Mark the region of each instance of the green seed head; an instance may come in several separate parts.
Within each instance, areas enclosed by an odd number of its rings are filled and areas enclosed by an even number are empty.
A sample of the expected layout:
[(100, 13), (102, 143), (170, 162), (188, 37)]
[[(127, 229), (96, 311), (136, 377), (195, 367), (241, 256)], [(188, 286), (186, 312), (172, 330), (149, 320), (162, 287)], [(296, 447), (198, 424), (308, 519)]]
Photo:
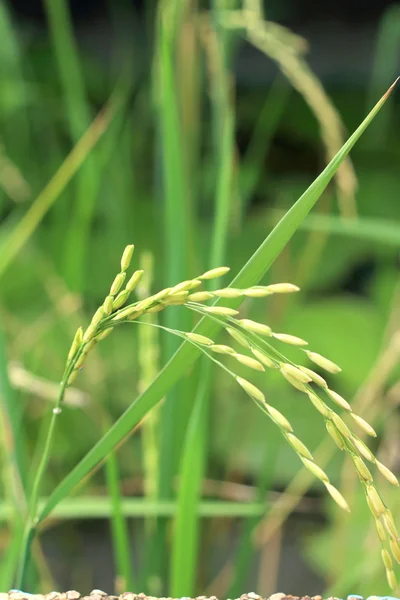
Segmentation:
[(120, 290), (124, 282), (126, 277), (126, 273), (124, 271), (123, 273), (119, 273), (115, 278), (111, 286), (109, 295), (115, 296)]
[(143, 275), (144, 270), (138, 270), (133, 273), (133, 274), (126, 285), (126, 290), (129, 292), (135, 291), (134, 290), (141, 279)]
[(121, 259), (121, 271), (123, 272), (127, 270), (129, 268), (133, 254), (134, 250), (134, 244), (126, 246)]

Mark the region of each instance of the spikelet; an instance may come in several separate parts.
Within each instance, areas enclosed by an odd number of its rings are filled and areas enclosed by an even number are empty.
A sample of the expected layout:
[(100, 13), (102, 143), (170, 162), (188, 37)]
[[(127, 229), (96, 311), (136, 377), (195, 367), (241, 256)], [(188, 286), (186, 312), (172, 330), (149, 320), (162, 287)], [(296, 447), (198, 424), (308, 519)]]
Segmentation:
[(280, 341), (287, 344), (297, 346), (304, 346), (308, 344), (306, 341), (296, 336), (290, 335), (291, 334), (277, 333), (272, 333), (273, 337), (279, 341)]
[(67, 384), (70, 385), (75, 381), (79, 373), (79, 371), (75, 369), (74, 369), (70, 375), (68, 379), (68, 380)]
[(293, 433), (293, 428), (289, 422), (283, 414), (275, 408), (265, 403), (265, 406), (272, 420), (280, 427), (285, 431), (289, 433)]
[(289, 283), (275, 283), (277, 284), (273, 284), (266, 286), (266, 288), (269, 292), (274, 293), (281, 294), (297, 292), (301, 289), (299, 287), (293, 284)]
[(363, 418), (353, 413), (351, 413), (352, 418), (356, 421), (359, 426), (369, 435), (372, 437), (376, 437), (377, 434), (370, 424), (366, 422)]
[(214, 345), (214, 341), (209, 338), (200, 334), (190, 332), (185, 334), (185, 337), (192, 341), (202, 345), (209, 346)]
[(279, 367), (279, 365), (277, 364), (264, 353), (255, 348), (251, 347), (251, 350), (254, 355), (261, 363), (269, 368), (274, 368), (274, 369)]
[(91, 325), (95, 327), (99, 324), (104, 317), (104, 311), (102, 306), (98, 308), (94, 314), (91, 321)]
[(246, 392), (248, 394), (253, 398), (258, 401), (264, 403), (265, 403), (265, 398), (263, 393), (255, 386), (251, 383), (245, 379), (238, 376), (236, 378), (237, 381)]
[(68, 356), (67, 360), (69, 361), (70, 360), (75, 356), (76, 352), (83, 341), (83, 331), (82, 327), (79, 327), (75, 334)]
[(247, 297), (256, 298), (260, 298), (265, 297), (271, 295), (272, 292), (268, 290), (265, 286), (254, 286), (250, 288), (248, 288), (243, 290), (243, 295)]
[(319, 386), (326, 389), (328, 387), (326, 381), (318, 374), (312, 370), (306, 367), (300, 366), (299, 364), (298, 368), (300, 369), (309, 376), (311, 381), (312, 381)]
[(201, 292), (197, 292), (190, 294), (189, 293), (188, 300), (190, 301), (197, 302), (201, 302), (212, 299), (214, 297), (213, 293), (205, 291)]
[(342, 495), (337, 488), (330, 483), (328, 482), (324, 482), (326, 488), (333, 499), (338, 505), (339, 507), (348, 512), (350, 512), (350, 509), (346, 501)]
[(218, 297), (225, 298), (237, 298), (242, 296), (243, 294), (242, 290), (233, 288), (222, 288), (224, 289), (220, 289), (213, 292), (213, 295)]
[(299, 380), (288, 373), (284, 370), (281, 369), (281, 373), (290, 384), (297, 389), (302, 392), (307, 392), (307, 389), (304, 383), (300, 382)]
[(397, 586), (397, 582), (395, 574), (393, 570), (387, 570), (386, 572), (387, 580), (389, 585), (392, 590), (396, 590)]
[(390, 536), (393, 540), (398, 541), (400, 540), (400, 537), (395, 524), (393, 516), (391, 512), (387, 507), (382, 517), (383, 522)]
[(253, 321), (249, 319), (242, 319), (238, 321), (240, 322), (239, 323), (248, 330), (255, 333), (259, 333), (260, 335), (271, 336), (272, 336), (272, 331), (270, 327), (266, 325)]
[[(385, 542), (387, 538), (385, 529), (381, 521), (380, 520), (375, 518), (374, 520), (378, 536), (381, 542)], [(391, 540), (389, 540), (389, 543), (393, 541)]]
[(312, 461), (313, 457), (311, 453), (301, 440), (298, 439), (294, 434), (288, 433), (287, 432), (286, 437), (288, 441), (298, 454)]
[(230, 271), (230, 267), (218, 267), (207, 271), (197, 278), (203, 280), (208, 280), (220, 277), (224, 275)]
[(376, 460), (373, 454), (363, 441), (353, 434), (352, 439), (352, 441), (355, 446), (360, 453), (364, 458), (370, 462), (375, 463)]
[(142, 314), (142, 312), (137, 310), (137, 306), (129, 306), (124, 309), (120, 311), (113, 317), (112, 321), (119, 321), (126, 318), (133, 316), (135, 314)]
[(118, 294), (112, 305), (112, 310), (116, 310), (122, 307), (126, 302), (130, 294), (130, 292), (126, 289), (122, 291)]
[(397, 562), (400, 564), (400, 546), (398, 542), (390, 538), (389, 543), (392, 554), (396, 561)]
[(170, 293), (171, 295), (183, 291), (188, 291), (197, 287), (201, 285), (202, 281), (198, 279), (194, 279), (190, 280), (184, 281), (178, 284), (171, 288)]
[(359, 457), (353, 455), (352, 459), (357, 472), (359, 474), (360, 478), (367, 482), (372, 482), (373, 480), (372, 476), (369, 470), (365, 464)]
[(399, 486), (399, 483), (397, 478), (391, 470), (379, 461), (377, 459), (375, 464), (376, 464), (378, 468), (381, 473), (392, 485)]
[(330, 411), (328, 407), (326, 405), (313, 391), (307, 390), (306, 393), (316, 409), (326, 418), (330, 417)]
[(303, 463), (310, 472), (316, 477), (325, 483), (329, 483), (329, 479), (325, 472), (314, 462), (308, 459), (303, 457), (302, 460)]
[(133, 254), (134, 250), (134, 244), (126, 246), (121, 259), (121, 271), (123, 272), (127, 270), (129, 268)]
[(342, 437), (341, 435), (332, 421), (328, 420), (327, 419), (325, 423), (328, 433), (340, 450), (344, 450), (345, 448), (344, 442)]
[(391, 557), (388, 551), (384, 548), (382, 548), (381, 552), (382, 560), (387, 570), (392, 570), (393, 566), (393, 562)]
[(205, 306), (202, 310), (208, 313), (223, 316), (233, 316), (239, 313), (238, 312), (238, 311), (234, 309), (226, 307), (220, 306), (210, 306), (212, 307)]
[(123, 273), (119, 273), (115, 278), (111, 286), (109, 295), (115, 296), (120, 290), (124, 282), (126, 277), (126, 273), (124, 271)]
[(220, 345), (214, 344), (211, 346), (209, 346), (209, 349), (214, 352), (220, 354), (232, 355), (236, 354), (235, 350), (229, 346), (225, 345)]
[(109, 296), (106, 297), (103, 304), (103, 310), (105, 315), (108, 316), (112, 313), (113, 307), (114, 297), (109, 295)]
[(307, 383), (311, 381), (310, 376), (305, 373), (297, 367), (292, 365), (288, 363), (282, 363), (280, 369), (284, 376), (288, 375), (293, 378), (302, 383)]
[(229, 335), (236, 341), (241, 345), (245, 347), (250, 347), (250, 343), (246, 337), (242, 333), (235, 329), (230, 327), (226, 327), (226, 330)]
[(114, 328), (113, 327), (109, 327), (103, 331), (95, 337), (96, 342), (98, 342), (103, 340), (110, 335)]
[(260, 371), (265, 371), (265, 370), (262, 364), (258, 361), (246, 355), (235, 353), (236, 354), (232, 355), (237, 361), (246, 366), (253, 369)]
[(134, 290), (141, 279), (143, 275), (143, 270), (138, 270), (133, 273), (133, 274), (126, 285), (126, 290), (129, 292), (135, 291)]
[(321, 355), (315, 352), (309, 351), (305, 351), (310, 360), (325, 370), (331, 373), (335, 374), (340, 372), (341, 368), (333, 362)]
[(336, 427), (343, 437), (351, 441), (353, 438), (351, 433), (348, 427), (345, 423), (341, 418), (341, 417), (332, 411), (330, 413), (330, 417)]
[(91, 324), (86, 330), (83, 336), (83, 342), (87, 342), (91, 340), (95, 335), (97, 330), (97, 325), (95, 325)]
[(190, 293), (186, 290), (182, 290), (184, 291), (179, 291), (173, 294), (167, 296), (161, 301), (167, 306), (176, 305), (180, 305), (185, 303), (189, 294)]
[(328, 389), (327, 388), (326, 392), (333, 401), (342, 408), (347, 411), (351, 412), (351, 407), (349, 403), (341, 396), (336, 392), (332, 390)]
[(384, 514), (386, 510), (385, 506), (375, 487), (372, 485), (368, 485), (366, 489), (367, 499), (371, 510), (376, 517)]

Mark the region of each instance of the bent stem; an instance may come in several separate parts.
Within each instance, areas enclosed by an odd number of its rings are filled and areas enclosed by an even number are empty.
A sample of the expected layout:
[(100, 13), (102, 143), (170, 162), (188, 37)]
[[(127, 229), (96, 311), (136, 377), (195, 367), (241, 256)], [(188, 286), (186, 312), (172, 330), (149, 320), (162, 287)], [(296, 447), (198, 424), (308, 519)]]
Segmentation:
[(37, 511), (38, 507), (40, 490), (45, 472), (48, 464), (54, 441), (54, 436), (57, 418), (61, 413), (61, 407), (68, 384), (68, 379), (79, 354), (74, 360), (67, 362), (63, 377), (60, 384), (60, 389), (55, 407), (52, 410), (51, 418), (44, 447), (39, 465), (34, 480), (28, 506), (28, 516), (23, 536), (21, 557), (19, 562), (16, 581), (16, 587), (22, 590), (24, 585), (29, 562), (30, 553), (32, 542), (35, 537), (36, 531), (39, 521)]

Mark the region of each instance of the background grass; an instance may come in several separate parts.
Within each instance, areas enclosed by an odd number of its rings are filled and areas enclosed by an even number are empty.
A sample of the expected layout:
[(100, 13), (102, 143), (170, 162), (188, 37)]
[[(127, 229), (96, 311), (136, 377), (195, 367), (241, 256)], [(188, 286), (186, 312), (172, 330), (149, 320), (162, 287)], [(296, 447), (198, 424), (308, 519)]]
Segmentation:
[[(141, 17), (125, 3), (110, 2), (108, 17), (114, 25), (108, 60), (102, 60), (79, 42), (65, 1), (45, 2), (46, 30), (27, 39), (8, 2), (0, 5), (0, 309), (1, 325), (0, 368), (2, 504), (0, 589), (11, 588), (21, 526), (17, 512), (6, 512), (6, 501), (23, 505), (40, 452), (50, 401), (12, 380), (9, 369), (15, 360), (31, 373), (57, 383), (72, 336), (102, 300), (126, 244), (135, 242), (137, 262), (153, 257), (152, 292), (225, 261), (236, 274), (262, 242), (279, 217), (297, 200), (325, 164), (325, 143), (314, 114), (277, 68), (273, 85), (261, 88), (237, 83), (234, 74), (244, 48), (245, 32), (224, 26), (221, 12), (241, 7), (234, 0), (216, 1), (206, 13), (189, 2), (168, 1), (149, 3)], [(295, 456), (223, 373), (211, 371), (200, 360), (179, 385), (168, 393), (161, 407), (109, 461), (78, 493), (59, 506), (43, 537), (44, 549), (36, 543), (28, 584), (31, 591), (65, 586), (85, 590), (102, 584), (118, 589), (132, 585), (149, 593), (186, 595), (205, 592), (234, 595), (249, 589), (265, 595), (281, 588), (289, 593), (321, 593), (324, 580), (331, 593), (384, 593), (387, 589), (363, 496), (352, 488), (341, 457), (324, 447), (323, 423), (313, 411), (299, 402), (298, 394), (272, 373), (258, 383), (294, 423), (300, 437), (327, 462), (334, 483), (349, 488), (353, 515), (341, 515), (299, 465)], [(398, 277), (398, 92), (392, 98), (353, 154), (358, 179), (357, 220), (343, 222), (337, 188), (332, 185), (262, 281), (292, 281), (303, 286), (299, 297), (246, 303), (245, 315), (307, 339), (311, 345), (344, 367), (335, 389), (347, 398), (371, 398), (373, 424), (379, 432), (377, 452), (396, 471), (398, 400), (396, 349), (389, 344), (400, 322), (396, 309)], [(136, 328), (120, 328), (94, 355), (75, 385), (88, 394), (86, 403), (65, 409), (43, 491), (47, 496), (128, 406), (178, 346), (176, 340), (162, 334), (154, 340), (142, 339)], [(351, 132), (395, 77), (399, 32), (398, 7), (393, 6), (379, 23), (373, 68), (362, 86), (333, 86), (328, 94)], [(113, 547), (115, 570), (103, 579), (101, 557), (94, 561), (84, 553), (94, 534), (82, 526), (94, 518), (104, 554)], [(187, 329), (194, 323), (182, 311), (170, 309), (165, 325)], [(288, 577), (294, 563), (310, 573), (308, 581)], [(52, 542), (69, 569), (66, 575), (52, 558)], [(112, 545), (101, 525), (103, 517), (110, 517)], [(272, 48), (278, 48), (281, 37), (272, 37)]]

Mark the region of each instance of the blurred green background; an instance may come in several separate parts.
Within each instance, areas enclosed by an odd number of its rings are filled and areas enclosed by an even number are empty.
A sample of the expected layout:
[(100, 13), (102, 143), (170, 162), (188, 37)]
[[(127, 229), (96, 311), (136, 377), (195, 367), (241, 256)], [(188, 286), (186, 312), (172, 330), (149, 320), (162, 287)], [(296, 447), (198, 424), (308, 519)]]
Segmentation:
[[(135, 243), (135, 268), (145, 268), (147, 276), (138, 293), (154, 292), (222, 263), (229, 265), (234, 276), (287, 209), (293, 204), (399, 73), (400, 4), (383, 2), (359, 8), (354, 1), (324, 8), (312, 2), (268, 1), (263, 15), (258, 0), (199, 2), (189, 0), (76, 2), (46, 0), (42, 2), (2, 1), (0, 5), (0, 401), (12, 402), (19, 425), (16, 441), (23, 479), (28, 487), (40, 454), (49, 413), (73, 335), (103, 301), (126, 244)], [(152, 594), (212, 594), (231, 597), (250, 590), (266, 595), (279, 591), (295, 594), (384, 594), (388, 589), (369, 513), (353, 472), (328, 440), (322, 419), (276, 372), (256, 377), (255, 381), (295, 426), (296, 431), (352, 505), (351, 516), (340, 513), (273, 427), (221, 371), (209, 370), (200, 362), (106, 464), (57, 510), (34, 549), (31, 590), (104, 588), (108, 591), (130, 588)], [(399, 250), (400, 246), (399, 165), (400, 152), (399, 93), (395, 92), (351, 154), (355, 173), (349, 163), (271, 269), (266, 282), (292, 281), (303, 289), (296, 297), (249, 301), (242, 308), (245, 315), (308, 340), (311, 347), (342, 365), (343, 373), (328, 382), (378, 429), (374, 451), (395, 472), (400, 470), (399, 413)], [(63, 414), (43, 493), (47, 495), (152, 379), (178, 345), (159, 330), (126, 327), (101, 344), (78, 379)], [(6, 521), (8, 426), (2, 409), (2, 500), (0, 504), (0, 587), (7, 590), (12, 532)], [(188, 331), (194, 323), (183, 310), (170, 308), (162, 323)], [(199, 511), (183, 501), (181, 481), (200, 489)], [(176, 511), (184, 509), (186, 546), (175, 541)], [(182, 478), (182, 455), (190, 450), (195, 458), (192, 480)], [(380, 480), (384, 495), (400, 517), (399, 494)], [(198, 393), (203, 399), (201, 416), (193, 411)]]

